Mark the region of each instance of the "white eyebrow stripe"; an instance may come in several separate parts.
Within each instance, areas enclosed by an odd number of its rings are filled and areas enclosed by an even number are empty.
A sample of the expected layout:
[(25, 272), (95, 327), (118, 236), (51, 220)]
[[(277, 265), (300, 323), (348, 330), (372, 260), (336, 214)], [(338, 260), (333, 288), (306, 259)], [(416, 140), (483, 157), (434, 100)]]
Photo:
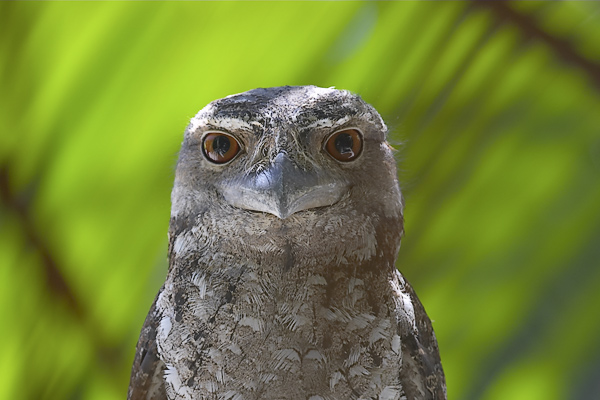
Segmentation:
[[(263, 126), (260, 122), (256, 121), (247, 122), (239, 118), (222, 116), (218, 117), (208, 116), (204, 116), (200, 117), (197, 117), (192, 120), (193, 130), (195, 130), (202, 125), (209, 125), (226, 130), (237, 131), (242, 130), (249, 131), (253, 131), (256, 126), (262, 128)], [(326, 118), (320, 119), (306, 126), (303, 126), (302, 129), (327, 128), (333, 128), (344, 124), (351, 120), (351, 116), (345, 116), (339, 119), (334, 119)]]
[(234, 118), (230, 118), (196, 117), (191, 120), (188, 128), (191, 133), (195, 132), (202, 127), (202, 128), (210, 130), (217, 130), (221, 129), (224, 131), (253, 131), (252, 126), (246, 122), (242, 120)]
[(243, 120), (237, 118), (229, 117), (220, 117), (216, 118), (212, 117), (203, 117), (199, 122), (203, 124), (210, 125), (228, 130), (237, 131), (241, 130), (252, 131), (253, 129), (253, 125), (260, 124), (256, 121), (249, 123)]
[(319, 128), (332, 128), (332, 127), (341, 125), (349, 121), (351, 117), (349, 116), (345, 116), (345, 117), (335, 120), (333, 120), (329, 118), (320, 119), (316, 121), (305, 127), (306, 129)]

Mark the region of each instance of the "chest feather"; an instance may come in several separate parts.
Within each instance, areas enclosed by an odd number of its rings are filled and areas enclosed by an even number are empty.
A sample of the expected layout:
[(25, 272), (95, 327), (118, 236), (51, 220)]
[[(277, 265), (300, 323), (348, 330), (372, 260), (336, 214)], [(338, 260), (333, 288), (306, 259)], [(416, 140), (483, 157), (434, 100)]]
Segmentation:
[(394, 279), (373, 280), (333, 273), (327, 276), (320, 274), (303, 275), (300, 271), (259, 272), (255, 269), (235, 277), (210, 275), (198, 272), (191, 275), (188, 280), (167, 281), (157, 304), (162, 319), (157, 337), (159, 353), (167, 367), (166, 373), (167, 391), (173, 399), (203, 398), (240, 399), (399, 399), (402, 391), (399, 381), (401, 355), (397, 313), (401, 300), (394, 296)]

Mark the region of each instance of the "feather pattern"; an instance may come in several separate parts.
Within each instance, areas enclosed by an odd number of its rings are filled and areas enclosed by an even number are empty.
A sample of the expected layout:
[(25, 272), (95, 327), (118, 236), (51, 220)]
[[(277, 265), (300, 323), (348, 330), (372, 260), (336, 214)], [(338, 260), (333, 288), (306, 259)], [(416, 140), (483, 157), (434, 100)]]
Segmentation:
[[(393, 156), (385, 141), (386, 128), (377, 112), (357, 96), (346, 91), (308, 87), (285, 87), (255, 90), (215, 101), (199, 112), (187, 128), (180, 155), (172, 197), (172, 211), (169, 235), (169, 273), (143, 327), (132, 372), (129, 399), (316, 399), (445, 399), (445, 383), (436, 341), (430, 321), (416, 295), (394, 265), (403, 229), (401, 196), (397, 181)], [(205, 132), (222, 130), (244, 150), (224, 166), (212, 163), (200, 149)], [(344, 150), (348, 140), (357, 140), (359, 158), (343, 164), (326, 152)], [(338, 131), (353, 131), (353, 138), (324, 148), (323, 144)], [(255, 200), (240, 198), (232, 188), (237, 188)], [(294, 211), (286, 214), (287, 205), (294, 203)]]

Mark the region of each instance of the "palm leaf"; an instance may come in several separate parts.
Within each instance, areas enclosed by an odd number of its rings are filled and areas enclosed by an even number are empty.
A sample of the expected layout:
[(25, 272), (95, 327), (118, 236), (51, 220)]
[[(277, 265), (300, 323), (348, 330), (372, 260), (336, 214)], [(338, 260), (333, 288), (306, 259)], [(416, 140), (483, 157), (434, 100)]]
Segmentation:
[(586, 399), (600, 397), (600, 290), (600, 4), (593, 2), (270, 2), (0, 3), (0, 205), (0, 398), (73, 399), (113, 399), (124, 398), (135, 344), (144, 316), (166, 272), (166, 236), (173, 169), (184, 126), (200, 107), (216, 98), (256, 87), (308, 84), (346, 88), (359, 93), (381, 111), (391, 128), (390, 140), (399, 148), (399, 171), (406, 199), (406, 233), (398, 265), (415, 287), (435, 323), (451, 399)]

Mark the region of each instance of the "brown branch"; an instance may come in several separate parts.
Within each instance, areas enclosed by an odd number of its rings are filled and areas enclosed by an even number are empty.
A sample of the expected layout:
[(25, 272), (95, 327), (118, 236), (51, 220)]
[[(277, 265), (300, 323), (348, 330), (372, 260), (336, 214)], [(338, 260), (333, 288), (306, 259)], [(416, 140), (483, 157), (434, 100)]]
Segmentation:
[(40, 255), (48, 289), (53, 295), (64, 300), (65, 305), (74, 317), (78, 320), (79, 324), (85, 332), (95, 350), (95, 360), (101, 364), (108, 371), (114, 382), (120, 384), (125, 380), (117, 367), (122, 364), (124, 358), (128, 353), (107, 342), (101, 335), (101, 331), (93, 321), (89, 321), (83, 306), (79, 301), (62, 272), (56, 260), (35, 223), (31, 214), (30, 195), (29, 191), (24, 191), (16, 194), (11, 186), (10, 177), (10, 162), (4, 162), (0, 167), (0, 203), (7, 212), (15, 216), (22, 228), (28, 244)]
[(554, 36), (546, 32), (538, 26), (534, 17), (521, 14), (511, 8), (507, 1), (481, 1), (475, 0), (471, 3), (478, 7), (490, 9), (494, 17), (502, 23), (507, 23), (516, 26), (526, 38), (539, 41), (550, 47), (559, 58), (584, 71), (600, 90), (600, 64), (583, 56), (576, 51), (568, 40)]
[(29, 201), (25, 196), (14, 193), (11, 188), (9, 165), (6, 163), (0, 166), (0, 199), (7, 210), (17, 217), (24, 231), (26, 237), (30, 245), (37, 251), (41, 258), (47, 285), (51, 292), (60, 298), (64, 299), (70, 310), (80, 319), (83, 317), (82, 308), (75, 295), (64, 276), (49, 248), (44, 242), (35, 225), (31, 217)]

